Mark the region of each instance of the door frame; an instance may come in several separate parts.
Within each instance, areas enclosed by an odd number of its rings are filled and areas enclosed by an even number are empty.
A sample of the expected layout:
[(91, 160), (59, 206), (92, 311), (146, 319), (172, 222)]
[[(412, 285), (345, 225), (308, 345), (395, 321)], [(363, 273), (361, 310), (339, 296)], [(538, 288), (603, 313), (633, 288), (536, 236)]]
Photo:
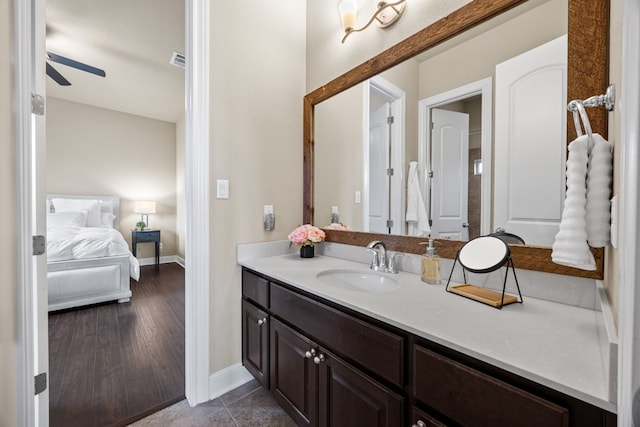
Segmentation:
[(38, 7), (30, 2), (13, 0), (14, 20), (13, 38), (14, 78), (16, 175), (15, 196), (16, 255), (17, 349), (16, 356), (17, 370), (16, 374), (17, 398), (17, 425), (32, 426), (39, 425), (38, 414), (38, 397), (34, 395), (34, 386), (35, 359), (37, 351), (37, 340), (34, 321), (36, 312), (34, 305), (34, 264), (31, 245), (33, 225), (32, 220), (36, 209), (32, 199), (33, 177), (31, 163), (35, 155), (32, 143), (33, 135), (31, 105), (31, 92), (35, 91), (32, 76), (35, 67), (34, 52), (35, 36), (32, 31), (32, 18)]
[(369, 195), (370, 184), (369, 161), (369, 153), (370, 100), (370, 94), (372, 90), (376, 90), (388, 98), (391, 105), (391, 114), (395, 117), (391, 133), (391, 166), (394, 170), (394, 175), (398, 178), (390, 187), (392, 195), (389, 216), (394, 221), (393, 234), (406, 234), (406, 227), (404, 219), (405, 213), (405, 195), (403, 190), (405, 186), (405, 157), (406, 93), (395, 85), (380, 76), (375, 76), (363, 82), (363, 192), (362, 197), (363, 231), (369, 231)]
[[(208, 0), (185, 0), (185, 21), (187, 62), (185, 84), (186, 208), (185, 337), (185, 394), (191, 406), (209, 400), (209, 309), (209, 260), (209, 211), (210, 199), (209, 176), (209, 6)], [(17, 372), (16, 383), (18, 424), (25, 426), (48, 425), (48, 421), (38, 422), (37, 400), (33, 393), (33, 373), (38, 338), (33, 332), (36, 309), (33, 303), (33, 261), (31, 242), (32, 219), (36, 206), (30, 195), (33, 174), (32, 159), (35, 154), (31, 144), (32, 133), (31, 118), (31, 93), (36, 91), (31, 75), (37, 63), (33, 60), (35, 43), (45, 43), (44, 34), (32, 31), (32, 22), (44, 22), (45, 0), (24, 1), (13, 0), (14, 22), (13, 42), (15, 94), (16, 192), (16, 210), (17, 308)]]
[(640, 405), (640, 365), (637, 360), (640, 355), (640, 344), (636, 338), (640, 330), (640, 315), (638, 311), (640, 304), (640, 270), (636, 264), (640, 255), (640, 219), (638, 215), (640, 200), (638, 181), (640, 177), (640, 151), (639, 147), (640, 123), (640, 53), (638, 49), (640, 34), (637, 23), (640, 18), (640, 6), (636, 0), (625, 0), (622, 6), (624, 10), (622, 44), (622, 83), (623, 95), (617, 108), (621, 115), (621, 134), (620, 147), (615, 149), (620, 155), (621, 176), (620, 201), (620, 215), (619, 238), (617, 265), (619, 273), (618, 320), (619, 340), (617, 384), (618, 410), (618, 425), (623, 426), (640, 425), (640, 413), (633, 414), (635, 405), (637, 413)]
[(427, 165), (430, 165), (431, 159), (430, 147), (431, 141), (430, 123), (432, 119), (431, 109), (443, 106), (452, 102), (461, 101), (477, 95), (482, 95), (481, 128), (482, 171), (481, 180), (481, 210), (480, 235), (491, 233), (492, 160), (493, 153), (492, 148), (492, 77), (488, 77), (430, 97), (420, 100), (418, 104), (418, 145), (419, 177), (425, 202), (429, 207), (429, 212), (431, 211), (429, 194), (427, 194)]

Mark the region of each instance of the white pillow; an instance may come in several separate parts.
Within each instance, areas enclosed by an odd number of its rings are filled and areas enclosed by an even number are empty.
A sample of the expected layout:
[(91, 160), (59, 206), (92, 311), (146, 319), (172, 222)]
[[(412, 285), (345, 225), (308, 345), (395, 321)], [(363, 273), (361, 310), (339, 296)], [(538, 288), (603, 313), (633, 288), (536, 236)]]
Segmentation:
[(74, 227), (85, 227), (87, 219), (87, 211), (76, 211), (74, 212), (71, 211), (67, 212), (47, 213), (47, 228)]
[(101, 227), (106, 228), (113, 228), (113, 220), (117, 217), (113, 214), (108, 212), (102, 212), (101, 215)]
[(52, 201), (56, 213), (61, 212), (70, 212), (87, 211), (86, 227), (101, 227), (102, 223), (100, 215), (100, 201), (93, 199), (68, 199), (54, 198)]

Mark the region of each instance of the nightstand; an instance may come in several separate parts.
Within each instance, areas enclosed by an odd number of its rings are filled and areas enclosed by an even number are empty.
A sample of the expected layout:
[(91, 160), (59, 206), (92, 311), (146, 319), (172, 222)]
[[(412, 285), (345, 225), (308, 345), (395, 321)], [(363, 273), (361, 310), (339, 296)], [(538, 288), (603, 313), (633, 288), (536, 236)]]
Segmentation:
[(137, 250), (137, 244), (140, 243), (155, 242), (155, 260), (156, 266), (159, 266), (160, 252), (160, 248), (161, 234), (160, 230), (132, 230), (132, 252), (135, 258)]

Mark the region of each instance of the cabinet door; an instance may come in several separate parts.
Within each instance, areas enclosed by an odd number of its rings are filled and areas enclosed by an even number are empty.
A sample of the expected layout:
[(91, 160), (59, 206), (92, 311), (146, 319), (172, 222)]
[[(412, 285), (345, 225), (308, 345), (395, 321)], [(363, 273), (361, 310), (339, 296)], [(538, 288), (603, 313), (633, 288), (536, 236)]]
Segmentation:
[(317, 347), (313, 342), (272, 317), (271, 328), (271, 368), (270, 372), (271, 390), (276, 400), (280, 405), (293, 419), (300, 426), (317, 426), (317, 382), (318, 370), (313, 360)]
[(319, 392), (320, 426), (343, 427), (382, 427), (401, 426), (403, 419), (403, 398), (380, 384), (325, 350), (321, 348), (318, 356), (321, 360), (319, 364)]
[(243, 332), (242, 337), (242, 362), (245, 367), (265, 388), (269, 387), (269, 326), (268, 327), (269, 316), (265, 311), (261, 310), (248, 301), (242, 300), (242, 306), (243, 310), (242, 325)]

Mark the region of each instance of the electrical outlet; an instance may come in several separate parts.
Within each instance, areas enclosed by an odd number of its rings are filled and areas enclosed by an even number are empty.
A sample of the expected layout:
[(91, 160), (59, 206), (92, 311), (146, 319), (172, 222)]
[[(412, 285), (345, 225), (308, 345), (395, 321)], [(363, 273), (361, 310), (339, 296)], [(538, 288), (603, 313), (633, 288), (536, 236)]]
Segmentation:
[(159, 244), (159, 250), (161, 254), (163, 251), (163, 244), (161, 241)]

